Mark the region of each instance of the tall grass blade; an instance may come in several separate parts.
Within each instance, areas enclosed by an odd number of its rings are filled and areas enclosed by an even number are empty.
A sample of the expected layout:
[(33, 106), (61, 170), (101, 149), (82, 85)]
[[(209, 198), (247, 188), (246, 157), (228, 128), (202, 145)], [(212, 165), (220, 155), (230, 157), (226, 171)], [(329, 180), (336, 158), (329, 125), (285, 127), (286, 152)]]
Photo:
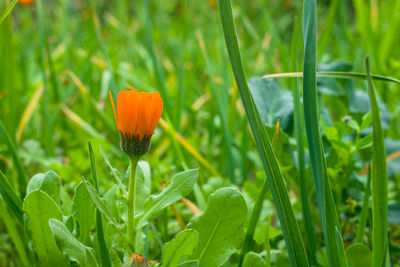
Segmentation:
[[(96, 222), (97, 236), (99, 247), (102, 266), (108, 267), (112, 267), (111, 262), (110, 254), (105, 241), (102, 222), (101, 212), (97, 209), (96, 210)], [(91, 166), (92, 175), (94, 184), (98, 194), (99, 194), (99, 189), (96, 169), (95, 162), (95, 160), (91, 143), (90, 144), (90, 140), (88, 143), (89, 150), (89, 154)]]
[(304, 0), (303, 21), (304, 49), (304, 65), (303, 69), (304, 73), (303, 84), (304, 112), (307, 139), (309, 148), (310, 157), (316, 190), (317, 196), (317, 201), (319, 209), (327, 252), (329, 266), (346, 266), (337, 261), (340, 259), (339, 251), (343, 250), (341, 240), (337, 241), (336, 233), (336, 229), (340, 229), (337, 213), (329, 181), (320, 132), (318, 120), (318, 105), (316, 75), (316, 53), (317, 47), (316, 42), (317, 20), (317, 11), (316, 0)]
[(4, 20), (11, 12), (15, 6), (17, 4), (18, 0), (13, 0), (6, 8), (0, 18), (0, 25)]
[(25, 195), (26, 188), (27, 184), (27, 179), (25, 173), (23, 169), (23, 166), (18, 156), (16, 148), (9, 136), (6, 130), (2, 121), (0, 119), (0, 133), (5, 141), (9, 149), (11, 154), (18, 173), (18, 182), (21, 195)]
[(17, 219), (22, 223), (23, 223), (23, 219), (22, 202), (20, 198), (18, 196), (14, 191), (14, 190), (3, 173), (3, 172), (0, 171), (0, 194), (2, 195), (5, 202), (11, 210)]
[(381, 124), (380, 113), (378, 106), (375, 90), (371, 77), (370, 66), (368, 57), (366, 57), (366, 69), (368, 80), (368, 89), (372, 115), (372, 123), (373, 129), (372, 140), (372, 171), (371, 175), (372, 187), (372, 249), (372, 256), (373, 266), (385, 266), (388, 243), (388, 180), (386, 156), (384, 144), (384, 138)]
[(259, 152), (266, 174), (268, 183), (270, 187), (282, 228), (292, 266), (308, 266), (308, 262), (299, 229), (290, 201), (287, 190), (270, 141), (265, 128), (262, 122), (249, 89), (244, 71), (235, 28), (230, 0), (219, 0), (219, 8), (223, 29), (226, 44), (231, 64), (239, 91), (256, 141)]
[(364, 195), (362, 207), (360, 215), (359, 224), (357, 229), (355, 242), (358, 243), (362, 243), (363, 241), (368, 215), (369, 207), (369, 202), (371, 191), (371, 169), (372, 168), (368, 167), (368, 172), (366, 185), (365, 186)]
[[(305, 231), (306, 231), (306, 241), (308, 248), (310, 265), (316, 265), (316, 259), (317, 243), (309, 205), (309, 201), (308, 197), (305, 167), (305, 150), (303, 141), (304, 127), (304, 120), (302, 115), (301, 98), (299, 90), (299, 83), (298, 79), (290, 79), (290, 85), (293, 91), (294, 122), (295, 134), (297, 146), (297, 155), (300, 185), (300, 196), (302, 208)], [(290, 69), (298, 71), (298, 49), (299, 39), (298, 32), (300, 32), (297, 17), (296, 17), (294, 22), (291, 47)]]

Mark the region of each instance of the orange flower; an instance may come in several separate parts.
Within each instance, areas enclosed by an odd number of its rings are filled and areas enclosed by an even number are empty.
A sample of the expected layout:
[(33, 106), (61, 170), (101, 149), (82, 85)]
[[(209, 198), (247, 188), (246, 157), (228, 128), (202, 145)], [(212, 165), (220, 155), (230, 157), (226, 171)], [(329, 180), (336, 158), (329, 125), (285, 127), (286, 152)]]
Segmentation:
[(21, 5), (29, 5), (34, 3), (34, 0), (18, 0), (18, 3)]
[(117, 108), (116, 108), (110, 91), (109, 93), (114, 112), (116, 122), (121, 138), (121, 148), (130, 156), (134, 155), (143, 154), (147, 152), (150, 143), (150, 139), (160, 119), (163, 107), (163, 102), (158, 92), (151, 93), (139, 92), (136, 90), (130, 90), (126, 91), (120, 91), (117, 100)]

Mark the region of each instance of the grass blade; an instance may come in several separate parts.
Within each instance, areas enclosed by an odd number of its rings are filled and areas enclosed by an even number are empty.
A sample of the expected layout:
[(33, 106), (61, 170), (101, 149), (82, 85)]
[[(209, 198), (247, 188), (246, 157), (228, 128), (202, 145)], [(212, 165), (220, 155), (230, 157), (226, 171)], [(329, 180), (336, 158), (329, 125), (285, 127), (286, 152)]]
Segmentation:
[(1, 14), (0, 21), (0, 25), (4, 20), (11, 12), (15, 6), (17, 4), (18, 0), (13, 0), (6, 8), (2, 15)]
[(369, 60), (367, 56), (366, 61), (366, 68), (368, 80), (368, 89), (370, 102), (372, 113), (373, 134), (372, 135), (373, 140), (372, 151), (372, 172), (371, 176), (372, 186), (372, 217), (373, 221), (372, 244), (372, 256), (373, 266), (385, 266), (388, 243), (388, 219), (388, 181), (386, 155), (384, 144), (384, 138), (381, 124), (380, 115), (374, 86), (371, 77)]
[(8, 182), (8, 181), (4, 174), (0, 170), (0, 193), (3, 197), (4, 200), (7, 204), (17, 219), (22, 223), (23, 223), (23, 219), (22, 202), (20, 198), (18, 196), (14, 191), (14, 190)]
[(235, 28), (230, 0), (219, 0), (219, 8), (224, 34), (226, 44), (231, 64), (238, 87), (257, 145), (259, 152), (267, 177), (268, 182), (272, 193), (288, 250), (289, 257), (293, 266), (308, 266), (308, 262), (300, 233), (281, 172), (270, 141), (260, 117), (249, 89), (243, 67)]
[(368, 172), (367, 181), (365, 186), (363, 202), (362, 208), (360, 216), (358, 228), (357, 229), (355, 242), (358, 243), (362, 243), (363, 241), (364, 234), (367, 220), (368, 216), (369, 206), (369, 201), (371, 189), (371, 169), (372, 168), (368, 167)]
[(304, 114), (307, 138), (312, 168), (317, 195), (317, 201), (320, 212), (322, 225), (327, 252), (329, 266), (346, 266), (337, 261), (340, 257), (339, 253), (342, 249), (343, 243), (337, 240), (337, 236), (336, 229), (340, 229), (337, 213), (329, 181), (320, 132), (318, 120), (318, 106), (316, 72), (316, 51), (317, 11), (316, 0), (304, 0), (303, 24), (304, 44), (304, 71), (303, 86), (304, 108)]
[[(111, 260), (109, 252), (107, 245), (105, 241), (103, 229), (101, 213), (97, 208), (96, 210), (96, 222), (97, 236), (99, 247), (102, 265), (103, 266), (111, 267)], [(92, 175), (95, 186), (98, 194), (99, 194), (99, 189), (95, 164), (95, 161), (92, 146), (89, 140), (88, 144), (89, 150), (89, 154), (91, 166)]]
[[(335, 78), (344, 79), (356, 79), (367, 80), (367, 75), (363, 73), (353, 72), (345, 72), (334, 71), (330, 72), (316, 72), (316, 76), (319, 77)], [(292, 72), (290, 73), (281, 73), (264, 75), (262, 78), (266, 79), (279, 78), (302, 78), (303, 76), (303, 72)], [(379, 75), (371, 74), (371, 78), (374, 80), (379, 81), (392, 82), (398, 84), (400, 84), (400, 80), (390, 77)]]
[[(305, 150), (303, 141), (304, 127), (304, 119), (302, 115), (301, 98), (299, 90), (299, 83), (297, 79), (290, 81), (290, 85), (293, 90), (294, 124), (297, 147), (298, 163), (300, 186), (300, 196), (302, 208), (304, 224), (306, 233), (306, 240), (308, 248), (310, 265), (316, 265), (316, 258), (317, 244), (309, 203), (307, 188), (305, 165)], [(298, 69), (298, 48), (297, 50), (299, 35), (298, 37), (299, 27), (296, 16), (293, 28), (291, 51), (290, 68), (297, 71)]]
[(5, 141), (10, 151), (15, 165), (18, 172), (18, 183), (20, 188), (20, 192), (24, 195), (26, 190), (27, 183), (27, 179), (23, 169), (23, 166), (18, 156), (16, 149), (7, 132), (2, 121), (0, 119), (0, 133)]

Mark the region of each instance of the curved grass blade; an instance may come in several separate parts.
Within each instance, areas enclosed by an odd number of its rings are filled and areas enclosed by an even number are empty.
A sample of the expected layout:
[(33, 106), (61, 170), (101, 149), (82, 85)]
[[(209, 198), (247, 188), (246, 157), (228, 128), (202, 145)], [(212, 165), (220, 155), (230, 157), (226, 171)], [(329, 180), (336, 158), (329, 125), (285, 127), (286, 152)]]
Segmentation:
[(368, 89), (370, 102), (372, 113), (372, 120), (373, 132), (372, 136), (373, 140), (372, 151), (372, 172), (371, 176), (372, 186), (372, 217), (373, 221), (372, 244), (372, 266), (377, 266), (385, 267), (386, 257), (388, 246), (388, 195), (388, 181), (386, 155), (384, 144), (384, 138), (381, 124), (380, 115), (374, 86), (371, 77), (369, 60), (366, 56), (366, 68), (368, 80)]
[(341, 240), (337, 241), (337, 236), (336, 229), (340, 229), (337, 213), (330, 185), (324, 153), (318, 120), (318, 103), (317, 92), (316, 69), (316, 51), (317, 11), (316, 0), (304, 0), (303, 19), (304, 49), (304, 72), (303, 85), (304, 113), (306, 132), (312, 168), (317, 195), (317, 201), (319, 209), (327, 252), (329, 266), (347, 266), (341, 264), (345, 261), (337, 262), (340, 257), (339, 252), (343, 250)]
[(6, 8), (0, 18), (0, 25), (4, 20), (11, 12), (15, 6), (17, 4), (18, 0), (13, 0)]
[(20, 189), (20, 191), (24, 196), (26, 188), (27, 184), (27, 179), (23, 169), (23, 166), (19, 158), (15, 147), (4, 126), (3, 122), (0, 119), (0, 133), (3, 137), (10, 151), (15, 165), (18, 172), (18, 182)]
[[(101, 258), (102, 266), (112, 267), (111, 266), (111, 260), (109, 252), (107, 245), (105, 241), (103, 229), (101, 213), (97, 208), (96, 211), (96, 221), (97, 235), (99, 247)], [(99, 194), (99, 189), (95, 164), (95, 161), (92, 146), (89, 140), (88, 144), (90, 161), (93, 180), (94, 183), (98, 194)]]
[[(353, 72), (346, 72), (333, 71), (329, 72), (316, 72), (316, 76), (319, 77), (335, 78), (344, 79), (356, 79), (367, 80), (367, 75), (363, 73)], [(303, 72), (293, 72), (289, 73), (281, 73), (264, 75), (262, 78), (264, 79), (281, 78), (303, 78)], [(378, 81), (391, 82), (398, 84), (400, 84), (400, 80), (396, 79), (392, 77), (383, 76), (381, 75), (371, 74), (371, 78), (374, 80)]]
[(290, 201), (287, 190), (270, 141), (260, 117), (249, 89), (243, 67), (235, 28), (230, 0), (219, 0), (219, 8), (224, 34), (227, 49), (238, 88), (256, 141), (259, 152), (267, 177), (268, 182), (272, 193), (280, 221), (288, 250), (290, 260), (293, 266), (308, 266), (308, 262), (300, 233), (297, 223)]

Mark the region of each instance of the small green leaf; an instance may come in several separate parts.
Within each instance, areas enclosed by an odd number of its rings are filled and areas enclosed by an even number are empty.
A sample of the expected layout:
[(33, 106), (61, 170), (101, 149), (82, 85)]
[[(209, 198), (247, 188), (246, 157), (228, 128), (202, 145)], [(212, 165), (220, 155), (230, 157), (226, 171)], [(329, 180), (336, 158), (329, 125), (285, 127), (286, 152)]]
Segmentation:
[(115, 220), (103, 199), (99, 196), (95, 188), (86, 181), (82, 181), (88, 194), (94, 205), (104, 216), (108, 221), (116, 227), (119, 228), (119, 226)]
[(174, 203), (182, 198), (188, 194), (193, 188), (196, 182), (198, 175), (198, 169), (193, 169), (179, 173), (172, 178), (171, 183), (168, 187), (159, 194), (154, 196), (151, 196), (146, 200), (143, 214), (139, 217), (137, 225), (137, 229), (138, 229), (144, 226), (150, 221), (158, 216), (162, 211), (166, 207)]
[(73, 199), (75, 210), (74, 216), (79, 225), (79, 237), (78, 235), (79, 240), (85, 244), (89, 244), (89, 235), (91, 228), (94, 223), (95, 219), (94, 214), (95, 216), (95, 208), (92, 202), (83, 182), (80, 182), (77, 187), (76, 185), (74, 199)]
[(357, 150), (360, 150), (368, 148), (372, 146), (372, 134), (368, 134), (370, 135), (365, 136), (358, 141), (356, 145)]
[(59, 250), (57, 246), (48, 223), (50, 219), (54, 218), (62, 221), (62, 213), (53, 199), (49, 195), (44, 192), (39, 190), (35, 190), (28, 194), (24, 200), (23, 205), (23, 209), (28, 215), (30, 219), (30, 227), (32, 235), (33, 245), (34, 249), (38, 256), (42, 266), (60, 266), (61, 263), (65, 262), (65, 259)]
[(184, 256), (190, 256), (193, 252), (196, 247), (197, 243), (198, 235), (196, 231), (192, 229), (188, 229), (179, 233), (169, 242), (164, 245), (162, 251), (162, 256), (161, 267), (172, 267), (177, 266)]
[(349, 264), (353, 267), (371, 267), (372, 265), (372, 254), (369, 248), (363, 244), (359, 243), (355, 243), (350, 246), (346, 249), (346, 253)]
[(265, 267), (266, 265), (266, 263), (262, 257), (258, 254), (253, 252), (248, 252), (244, 258), (243, 265), (241, 266), (246, 267)]
[(243, 240), (244, 236), (243, 226), (247, 219), (247, 206), (241, 193), (233, 188), (222, 188), (210, 195), (206, 209), (203, 213), (192, 218), (192, 219), (187, 227), (197, 230), (199, 236), (198, 243), (194, 258), (199, 260), (199, 267), (216, 266), (222, 265), (232, 255)]
[(81, 266), (98, 266), (95, 258), (91, 248), (87, 247), (77, 240), (69, 231), (63, 223), (56, 219), (49, 219), (49, 225), (54, 235), (57, 245), (62, 252), (67, 257), (72, 261), (77, 263)]
[(39, 173), (33, 176), (30, 180), (27, 186), (27, 194), (35, 190), (40, 190), (44, 192), (45, 192), (57, 202), (59, 201), (61, 184), (61, 180), (58, 174), (53, 171), (49, 171), (45, 173)]

